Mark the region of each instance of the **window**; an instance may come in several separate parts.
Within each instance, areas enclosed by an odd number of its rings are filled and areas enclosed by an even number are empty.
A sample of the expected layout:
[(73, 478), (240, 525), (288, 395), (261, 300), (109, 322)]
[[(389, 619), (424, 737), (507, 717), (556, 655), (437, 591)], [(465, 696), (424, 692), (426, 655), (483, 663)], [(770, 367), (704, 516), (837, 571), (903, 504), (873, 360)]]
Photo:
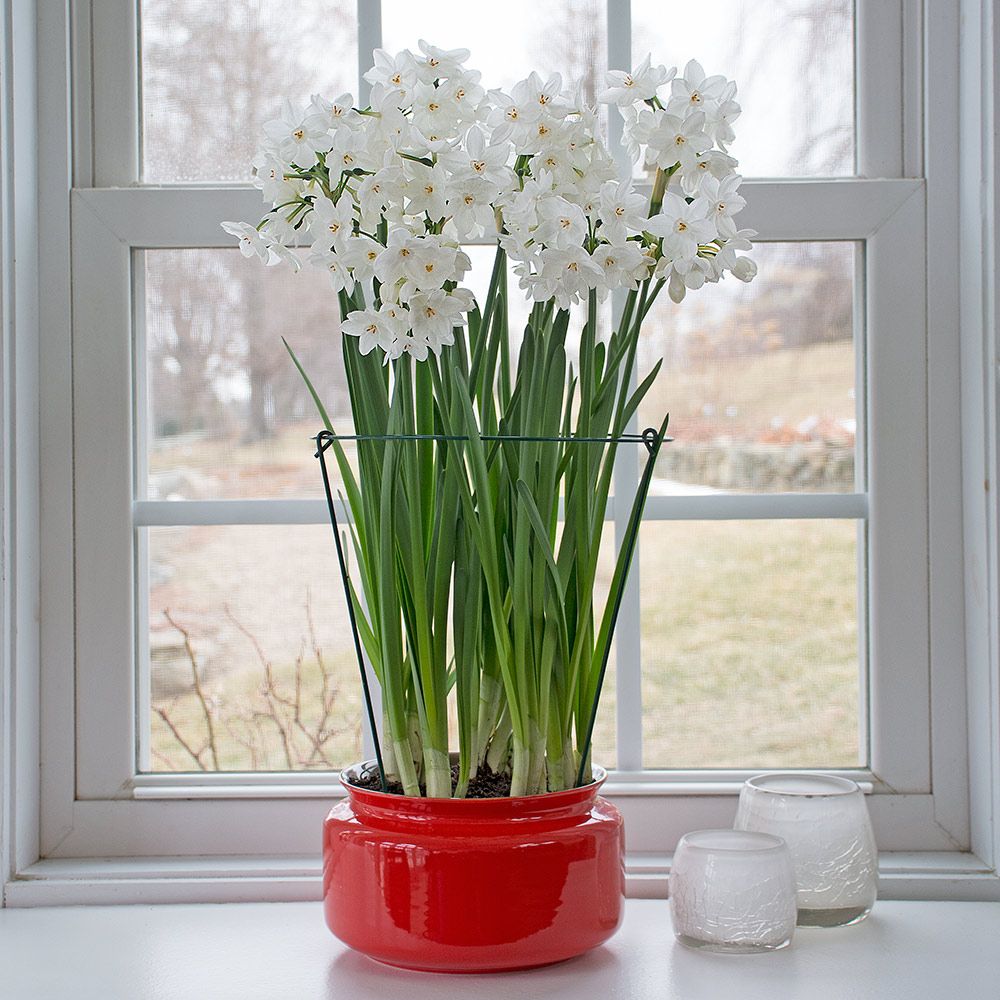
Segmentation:
[[(72, 484), (58, 480), (75, 512), (74, 571), (56, 633), (73, 657), (47, 665), (52, 718), (74, 735), (53, 745), (75, 785), (47, 788), (42, 850), (48, 856), (311, 853), (316, 823), (335, 788), (330, 766), (366, 752), (342, 599), (308, 437), (318, 424), (279, 343), (283, 333), (296, 343), (341, 418), (348, 412), (335, 364), (336, 302), (316, 276), (276, 274), (245, 265), (218, 223), (259, 213), (259, 194), (247, 182), (254, 135), (281, 97), (354, 91), (373, 46), (403, 47), (426, 35), (444, 45), (466, 45), (491, 84), (506, 85), (535, 65), (584, 76), (588, 86), (649, 50), (668, 64), (694, 56), (739, 80), (745, 110), (735, 147), (748, 177), (742, 224), (759, 230), (760, 278), (750, 286), (725, 285), (650, 315), (645, 349), (669, 360), (639, 422), (670, 408), (675, 441), (664, 455), (641, 533), (639, 562), (627, 595), (598, 740), (600, 757), (616, 766), (607, 789), (627, 814), (632, 852), (667, 852), (685, 829), (728, 822), (743, 775), (765, 767), (820, 767), (848, 772), (872, 785), (872, 814), (885, 849), (950, 850), (967, 847), (963, 708), (941, 692), (941, 664), (956, 627), (932, 592), (928, 564), (940, 556), (944, 582), (955, 578), (931, 500), (947, 495), (949, 466), (927, 463), (949, 449), (927, 417), (945, 368), (928, 368), (926, 261), (927, 182), (922, 178), (921, 24), (905, 1), (791, 0), (767, 6), (717, 1), (687, 25), (684, 8), (643, 0), (527, 5), (512, 1), (508, 19), (446, 4), (322, 0), (293, 6), (184, 0), (125, 0), (84, 6), (74, 19)], [(626, 496), (637, 482), (637, 461), (620, 463), (615, 490)], [(626, 515), (611, 511), (609, 552)], [(946, 783), (938, 770), (949, 757), (962, 761)]]

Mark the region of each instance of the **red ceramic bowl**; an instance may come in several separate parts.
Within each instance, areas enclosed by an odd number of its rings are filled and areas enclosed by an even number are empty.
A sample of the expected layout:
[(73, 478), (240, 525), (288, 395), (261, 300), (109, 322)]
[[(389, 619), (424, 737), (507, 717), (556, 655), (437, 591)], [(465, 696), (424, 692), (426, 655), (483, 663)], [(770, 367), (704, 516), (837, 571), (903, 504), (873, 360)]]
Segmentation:
[(607, 773), (595, 767), (595, 781), (582, 788), (525, 797), (474, 800), (413, 798), (359, 789), (348, 780), (364, 766), (358, 765), (343, 772), (347, 798), (332, 808), (324, 824), (324, 904), (327, 926), (342, 942), (378, 961), (411, 969), (441, 972), (482, 972), (521, 969), (560, 961), (586, 952), (610, 938), (621, 924), (624, 897), (623, 822), (616, 808), (596, 794)]

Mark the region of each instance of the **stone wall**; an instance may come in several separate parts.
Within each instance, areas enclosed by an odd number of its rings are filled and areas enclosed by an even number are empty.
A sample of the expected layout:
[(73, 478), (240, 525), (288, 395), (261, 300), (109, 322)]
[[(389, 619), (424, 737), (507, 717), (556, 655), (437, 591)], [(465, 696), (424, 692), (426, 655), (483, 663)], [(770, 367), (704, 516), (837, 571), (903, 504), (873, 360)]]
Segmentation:
[(725, 490), (752, 490), (762, 492), (812, 491), (819, 492), (849, 492), (854, 490), (854, 448), (847, 445), (834, 445), (819, 441), (802, 442), (790, 444), (702, 443), (687, 443), (675, 441), (664, 448), (657, 462), (657, 477), (676, 481), (703, 485)]

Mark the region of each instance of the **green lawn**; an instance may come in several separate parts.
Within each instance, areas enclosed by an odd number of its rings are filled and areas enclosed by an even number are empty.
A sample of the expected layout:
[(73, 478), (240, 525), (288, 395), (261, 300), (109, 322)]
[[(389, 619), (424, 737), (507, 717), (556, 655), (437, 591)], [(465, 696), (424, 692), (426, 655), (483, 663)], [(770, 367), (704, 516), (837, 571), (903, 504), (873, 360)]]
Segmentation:
[[(859, 760), (855, 529), (853, 522), (781, 521), (657, 523), (644, 526), (641, 546), (644, 757), (647, 767), (709, 767), (850, 766)], [(235, 635), (225, 657), (239, 662), (228, 670), (207, 671), (206, 700), (214, 714), (220, 768), (286, 769), (290, 753), (293, 767), (321, 767), (354, 761), (360, 756), (361, 693), (342, 618), (329, 624), (323, 647), (334, 711), (321, 727), (322, 676), (308, 642), (302, 650), (305, 627), (299, 608), (292, 608), (287, 635), (276, 635), (272, 625), (265, 645), (271, 664), (271, 684), (250, 640)], [(190, 690), (158, 702), (195, 751), (204, 746), (207, 732), (200, 701)], [(157, 714), (153, 714), (154, 769), (191, 769), (193, 761)], [(614, 764), (614, 671), (611, 667), (595, 743), (597, 760)], [(260, 559), (243, 531), (238, 545), (225, 541), (228, 560)], [(336, 572), (327, 560), (322, 570), (297, 546), (274, 545), (279, 552), (298, 551), (305, 573)], [(212, 542), (196, 541), (192, 570), (212, 557)], [(240, 603), (238, 570), (227, 577), (230, 589), (215, 598)], [(296, 657), (299, 653), (299, 721), (295, 723)], [(337, 601), (337, 580), (323, 588), (324, 601)], [(197, 584), (202, 602), (211, 600), (204, 576)], [(313, 752), (322, 735), (322, 755)], [(317, 533), (312, 544), (324, 545)]]

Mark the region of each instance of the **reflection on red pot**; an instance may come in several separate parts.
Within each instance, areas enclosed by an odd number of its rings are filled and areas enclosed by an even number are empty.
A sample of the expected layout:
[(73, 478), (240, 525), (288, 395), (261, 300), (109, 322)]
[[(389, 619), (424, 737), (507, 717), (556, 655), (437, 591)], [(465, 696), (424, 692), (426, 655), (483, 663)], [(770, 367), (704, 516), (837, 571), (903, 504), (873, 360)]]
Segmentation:
[(598, 946), (613, 935), (621, 923), (624, 893), (623, 824), (617, 809), (597, 794), (606, 772), (595, 768), (595, 781), (583, 788), (526, 797), (469, 800), (413, 798), (359, 789), (348, 782), (361, 766), (344, 771), (348, 797), (329, 812), (324, 829), (324, 901), (327, 925), (346, 944), (384, 963), (432, 971), (479, 972), (531, 967), (570, 958)]

